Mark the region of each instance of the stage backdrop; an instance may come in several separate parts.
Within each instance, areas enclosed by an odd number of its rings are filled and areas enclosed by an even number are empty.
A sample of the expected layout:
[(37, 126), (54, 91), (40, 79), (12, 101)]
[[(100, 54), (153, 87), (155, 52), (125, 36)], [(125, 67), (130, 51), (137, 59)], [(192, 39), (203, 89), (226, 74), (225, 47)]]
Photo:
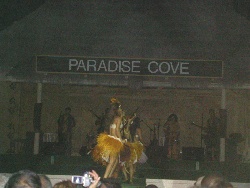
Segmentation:
[[(76, 120), (76, 126), (73, 130), (73, 151), (76, 155), (81, 147), (86, 144), (86, 135), (92, 128), (97, 118), (96, 116), (101, 116), (109, 105), (109, 101), (111, 97), (117, 97), (120, 101), (127, 115), (131, 115), (137, 108), (137, 114), (141, 119), (141, 125), (143, 132), (143, 137), (146, 144), (149, 144), (155, 135), (150, 131), (155, 129), (155, 134), (158, 139), (164, 136), (162, 128), (168, 116), (172, 113), (177, 114), (181, 128), (181, 134), (180, 138), (182, 147), (201, 147), (201, 130), (199, 126), (205, 126), (208, 118), (208, 110), (213, 107), (216, 111), (216, 115), (219, 116), (219, 112), (221, 105), (221, 90), (217, 89), (211, 90), (195, 90), (173, 89), (146, 89), (134, 90), (127, 88), (116, 88), (96, 86), (88, 86), (43, 84), (42, 91), (41, 132), (46, 133), (57, 133), (57, 120), (61, 112), (68, 106), (72, 108), (72, 114)], [(34, 107), (37, 99), (37, 85), (29, 83), (22, 83), (0, 82), (1, 86), (1, 101), (0, 128), (1, 134), (0, 139), (1, 143), (0, 152), (5, 154), (11, 147), (10, 140), (21, 140), (26, 138), (26, 133), (34, 131), (33, 124)], [(249, 130), (250, 118), (248, 115), (250, 111), (249, 91), (245, 90), (226, 90), (226, 106), (228, 115), (228, 123), (226, 132), (227, 136), (233, 133), (241, 133), (244, 138)], [(240, 153), (244, 148), (244, 141), (242, 145), (239, 149)], [(11, 148), (17, 152), (22, 152), (15, 148)]]

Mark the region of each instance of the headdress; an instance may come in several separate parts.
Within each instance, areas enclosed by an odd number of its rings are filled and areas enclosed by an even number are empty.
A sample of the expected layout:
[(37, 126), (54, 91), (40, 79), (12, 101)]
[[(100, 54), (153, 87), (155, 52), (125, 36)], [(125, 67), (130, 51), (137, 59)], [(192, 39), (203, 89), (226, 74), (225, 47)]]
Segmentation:
[(110, 101), (112, 105), (117, 104), (119, 105), (119, 108), (121, 108), (121, 104), (119, 100), (114, 97), (113, 96), (110, 100)]
[(118, 101), (119, 100), (113, 97), (110, 99), (111, 104), (118, 103), (120, 104), (120, 102)]

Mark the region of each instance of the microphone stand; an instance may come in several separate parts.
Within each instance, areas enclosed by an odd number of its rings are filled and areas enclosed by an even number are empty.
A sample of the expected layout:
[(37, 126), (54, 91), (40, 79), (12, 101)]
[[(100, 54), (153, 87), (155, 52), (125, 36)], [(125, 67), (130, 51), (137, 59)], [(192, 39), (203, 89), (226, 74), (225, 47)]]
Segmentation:
[(159, 128), (160, 130), (160, 120), (159, 118), (158, 127), (158, 142), (160, 138)]
[(147, 122), (141, 121), (143, 123), (149, 128), (150, 132), (150, 143), (152, 143), (152, 132), (156, 132), (146, 123)]
[(202, 147), (202, 137), (203, 125), (203, 112), (202, 114), (202, 119), (201, 132), (201, 149)]

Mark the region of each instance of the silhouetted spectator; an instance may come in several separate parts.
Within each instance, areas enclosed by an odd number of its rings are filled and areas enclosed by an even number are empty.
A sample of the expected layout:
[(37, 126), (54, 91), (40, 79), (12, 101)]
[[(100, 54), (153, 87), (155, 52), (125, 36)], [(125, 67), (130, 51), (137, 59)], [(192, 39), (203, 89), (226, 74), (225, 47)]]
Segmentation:
[(36, 173), (29, 170), (22, 170), (15, 173), (10, 177), (8, 181), (5, 185), (5, 188), (42, 188), (40, 178)]
[(103, 179), (101, 184), (99, 188), (122, 188), (122, 187), (119, 181), (117, 180), (119, 179), (113, 178), (107, 178)]
[(150, 184), (145, 187), (146, 188), (157, 188), (159, 187), (153, 184)]
[(222, 175), (218, 174), (209, 174), (211, 175), (207, 175), (202, 179), (201, 183), (201, 187), (208, 188), (230, 188), (228, 187), (232, 186)]
[(46, 175), (42, 174), (40, 175), (39, 175), (41, 183), (42, 188), (52, 188), (53, 187), (52, 184), (50, 180)]
[(76, 184), (74, 184), (69, 180), (64, 180), (64, 181), (56, 183), (53, 187), (54, 188), (76, 188)]

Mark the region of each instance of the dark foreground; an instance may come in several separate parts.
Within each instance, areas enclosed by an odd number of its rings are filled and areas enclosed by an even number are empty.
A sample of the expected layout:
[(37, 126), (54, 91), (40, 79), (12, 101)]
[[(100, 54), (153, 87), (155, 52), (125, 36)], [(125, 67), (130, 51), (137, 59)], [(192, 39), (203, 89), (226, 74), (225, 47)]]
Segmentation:
[[(250, 163), (245, 163), (234, 161), (222, 162), (224, 163), (217, 162), (186, 160), (172, 160), (159, 156), (155, 156), (149, 159), (146, 164), (139, 164), (136, 171), (134, 182), (132, 185), (126, 183), (122, 183), (123, 187), (145, 187), (146, 183), (146, 179), (166, 179), (189, 180), (194, 180), (201, 176), (214, 172), (222, 174), (231, 182), (237, 182), (250, 183)], [(48, 155), (19, 155), (9, 154), (7, 155), (0, 155), (0, 173), (12, 173), (22, 169), (29, 169), (39, 174), (62, 175), (81, 175), (85, 171), (92, 169), (96, 170), (101, 177), (103, 175), (105, 168), (93, 162), (89, 156), (85, 156), (69, 157), (61, 155), (50, 156)], [(122, 172), (119, 175), (119, 180), (122, 182)]]

